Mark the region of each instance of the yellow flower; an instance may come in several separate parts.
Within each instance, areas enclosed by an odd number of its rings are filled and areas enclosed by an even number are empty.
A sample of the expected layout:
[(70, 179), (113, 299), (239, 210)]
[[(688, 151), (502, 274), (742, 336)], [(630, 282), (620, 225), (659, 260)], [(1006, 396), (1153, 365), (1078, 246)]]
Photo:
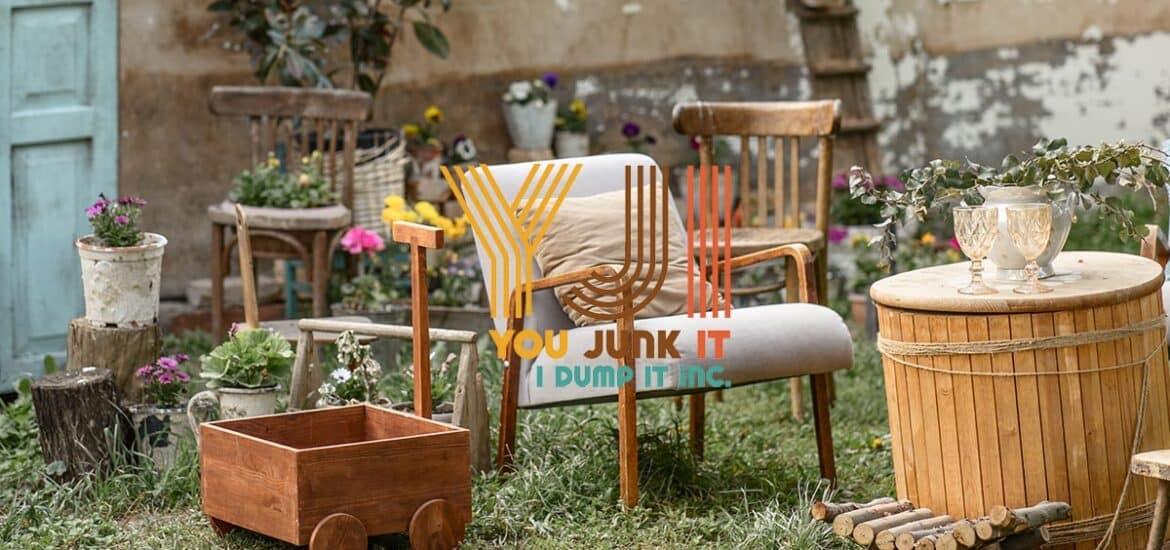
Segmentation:
[(420, 132), (420, 128), (417, 124), (409, 123), (403, 126), (403, 132), (404, 136), (408, 139), (413, 139), (419, 136)]
[(851, 238), (851, 247), (858, 247), (868, 245), (869, 239), (866, 235), (858, 233)]
[(418, 217), (416, 213), (410, 210), (403, 208), (387, 208), (382, 211), (381, 217), (384, 223), (391, 226), (395, 221), (418, 222)]
[(307, 156), (303, 156), (301, 160), (301, 162), (304, 166), (305, 165), (309, 164), (310, 160), (311, 159)]
[(571, 102), (570, 107), (570, 111), (574, 114), (580, 118), (585, 118), (587, 114), (586, 107), (581, 99), (576, 99)]
[(443, 119), (443, 113), (440, 108), (434, 105), (430, 105), (424, 112), (424, 118), (432, 124), (440, 124)]
[(928, 233), (923, 234), (920, 240), (921, 244), (928, 246), (933, 246), (936, 241), (936, 237), (932, 233), (926, 232)]
[(384, 200), (385, 207), (390, 208), (401, 208), (405, 206), (405, 200), (402, 196), (396, 195), (388, 195)]
[(414, 204), (414, 209), (423, 220), (433, 225), (437, 225), (432, 221), (437, 218), (441, 217), (434, 205), (426, 201), (419, 201)]
[(309, 186), (311, 183), (311, 179), (309, 175), (305, 173), (301, 173), (298, 179), (298, 184), (303, 187)]
[(876, 450), (884, 447), (884, 443), (881, 437), (875, 437), (871, 443), (871, 448)]
[(269, 153), (266, 163), (269, 168), (276, 168), (280, 166), (280, 162), (273, 153)]
[(948, 249), (946, 252), (946, 256), (949, 261), (953, 262), (957, 262), (961, 260), (959, 252), (953, 249)]

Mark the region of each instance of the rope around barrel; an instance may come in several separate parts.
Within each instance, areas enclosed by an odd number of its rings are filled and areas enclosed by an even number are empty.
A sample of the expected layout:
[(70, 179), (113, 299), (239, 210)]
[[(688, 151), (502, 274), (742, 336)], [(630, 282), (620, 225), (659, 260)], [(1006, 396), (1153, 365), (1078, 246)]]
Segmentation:
[[(1093, 344), (1141, 335), (1147, 331), (1165, 327), (1165, 314), (1157, 317), (1122, 327), (1069, 335), (974, 342), (940, 343), (911, 343), (888, 340), (878, 337), (878, 348), (886, 358), (898, 364), (925, 371), (954, 375), (1012, 377), (1097, 373), (1143, 365), (1143, 373), (1135, 426), (1131, 442), (1131, 457), (1139, 452), (1144, 429), (1149, 390), (1150, 360), (1163, 349), (1164, 337), (1159, 337), (1155, 346), (1140, 360), (1107, 367), (1066, 371), (984, 372), (956, 371), (925, 366), (892, 356), (972, 355), (1015, 352)], [(1133, 473), (1127, 468), (1122, 490), (1113, 514), (1079, 520), (1051, 528), (1054, 544), (1058, 539), (1062, 543), (1084, 541), (1102, 537), (1095, 550), (1102, 550), (1108, 547), (1119, 527), (1123, 531), (1147, 525), (1152, 514), (1150, 505), (1143, 505), (1127, 509), (1123, 507), (1132, 483)]]

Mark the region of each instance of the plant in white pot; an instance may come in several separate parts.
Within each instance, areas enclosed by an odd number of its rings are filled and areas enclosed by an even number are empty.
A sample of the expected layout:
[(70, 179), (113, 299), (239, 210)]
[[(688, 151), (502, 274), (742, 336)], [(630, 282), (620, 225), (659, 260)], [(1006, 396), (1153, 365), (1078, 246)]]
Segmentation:
[(514, 147), (525, 150), (541, 150), (549, 148), (552, 140), (557, 110), (557, 102), (552, 96), (552, 89), (556, 86), (557, 76), (549, 72), (540, 79), (512, 82), (503, 97), (505, 119)]
[[(1075, 217), (1076, 208), (1094, 208), (1119, 222), (1125, 235), (1137, 237), (1132, 212), (1123, 208), (1118, 198), (1101, 193), (1104, 186), (1116, 186), (1153, 195), (1170, 177), (1161, 152), (1141, 144), (1105, 143), (1095, 146), (1070, 146), (1064, 138), (1041, 141), (1020, 156), (1007, 155), (998, 168), (980, 165), (970, 161), (934, 160), (925, 166), (903, 172), (904, 190), (875, 185), (869, 174), (856, 166), (850, 173), (850, 194), (866, 204), (880, 204), (882, 221), (876, 225), (884, 230), (873, 242), (881, 245), (883, 261), (888, 261), (895, 244), (895, 222), (912, 217), (924, 222), (931, 209), (957, 202), (969, 205), (985, 204), (1003, 209), (1012, 204), (1048, 203), (1053, 205), (1053, 223), (1048, 247), (1037, 261), (1042, 276), (1053, 275), (1051, 262), (1063, 247)], [(1011, 243), (1006, 227), (1006, 215), (1001, 214), (999, 236), (988, 258), (997, 266), (996, 277), (1008, 280), (1024, 280), (1026, 262)]]
[(86, 313), (86, 318), (93, 323), (102, 326), (133, 326), (150, 324), (157, 321), (162, 258), (167, 241), (163, 235), (141, 232), (137, 225), (145, 200), (135, 197), (126, 197), (110, 200), (101, 195), (98, 201), (85, 210), (94, 232), (74, 241), (81, 260)]
[(289, 374), (294, 354), (288, 342), (278, 333), (269, 329), (236, 327), (231, 332), (229, 339), (201, 358), (202, 369), (199, 376), (204, 379), (209, 390), (192, 397), (192, 402), (208, 399), (218, 402), (220, 419), (239, 418), (271, 414), (275, 412), (278, 381)]
[(138, 451), (143, 455), (151, 458), (157, 466), (166, 467), (173, 463), (177, 453), (179, 439), (189, 434), (186, 419), (186, 402), (185, 397), (191, 377), (183, 366), (188, 360), (188, 356), (182, 353), (161, 357), (152, 363), (141, 367), (135, 373), (135, 377), (142, 387), (143, 403), (129, 407), (136, 435)]
[(557, 158), (569, 158), (585, 156), (589, 155), (589, 136), (587, 130), (587, 120), (588, 112), (584, 103), (581, 99), (577, 98), (570, 103), (568, 108), (559, 112), (556, 121), (556, 130), (555, 149)]

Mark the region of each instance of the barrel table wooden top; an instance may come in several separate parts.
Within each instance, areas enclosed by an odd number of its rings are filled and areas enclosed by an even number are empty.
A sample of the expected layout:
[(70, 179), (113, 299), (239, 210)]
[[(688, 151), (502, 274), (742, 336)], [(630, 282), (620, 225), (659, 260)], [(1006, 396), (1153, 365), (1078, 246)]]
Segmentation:
[(1105, 252), (1063, 252), (1054, 260), (1055, 275), (1041, 282), (1053, 288), (1053, 292), (1033, 295), (1015, 293), (1011, 290), (1022, 283), (995, 281), (993, 268), (985, 271), (985, 281), (1000, 293), (985, 295), (964, 295), (956, 292), (970, 281), (969, 261), (915, 270), (882, 279), (871, 287), (871, 296), (876, 304), (907, 310), (960, 313), (1006, 313), (1052, 311), (1087, 308), (1115, 304), (1146, 295), (1161, 287), (1164, 279), (1162, 269), (1156, 262), (1136, 255)]
[[(1099, 539), (1122, 496), (1136, 432), (1141, 434), (1138, 451), (1170, 448), (1170, 371), (1167, 361), (1161, 288), (1164, 278), (1159, 264), (1135, 255), (1098, 252), (1064, 252), (1054, 261), (1057, 275), (1042, 281), (1054, 289), (1050, 294), (1026, 295), (1011, 292), (1016, 283), (997, 282), (991, 272), (986, 278), (999, 294), (971, 296), (956, 292), (969, 281), (969, 263), (932, 267), (891, 276), (873, 285), (871, 292), (877, 308), (897, 493), (917, 506), (958, 517), (980, 517), (996, 505), (1022, 507), (1046, 500), (1071, 503), (1073, 520), (1050, 527), (1056, 548), (1073, 548), (1072, 542)], [(1146, 539), (1139, 516), (1154, 499), (1154, 485), (1148, 480), (1134, 479), (1121, 506), (1126, 519), (1115, 540), (1117, 549), (1142, 548)]]

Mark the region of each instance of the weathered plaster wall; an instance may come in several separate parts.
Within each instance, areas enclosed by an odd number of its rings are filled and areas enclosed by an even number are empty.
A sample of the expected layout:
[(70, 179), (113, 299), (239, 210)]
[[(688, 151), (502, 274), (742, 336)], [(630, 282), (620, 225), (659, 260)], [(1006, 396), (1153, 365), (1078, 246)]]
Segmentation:
[[(992, 161), (1045, 135), (1064, 135), (1079, 143), (1118, 138), (1160, 140), (1170, 132), (1170, 2), (1123, 0), (854, 0), (861, 10), (859, 24), (873, 64), (870, 80), (876, 112), (884, 124), (880, 137), (886, 171), (892, 172), (940, 155)], [(475, 139), (486, 162), (502, 160), (508, 145), (498, 98), (509, 81), (555, 71), (561, 75), (561, 97), (582, 96), (591, 110), (595, 152), (622, 150), (619, 128), (626, 119), (639, 123), (660, 140), (650, 153), (665, 165), (687, 160), (692, 153), (668, 125), (673, 103), (688, 99), (728, 100), (801, 99), (810, 96), (797, 22), (781, 0), (490, 0), (456, 0), (454, 9), (439, 21), (451, 40), (452, 54), (445, 62), (427, 55), (411, 38), (398, 46), (392, 71), (375, 107), (374, 123), (396, 126), (419, 117), (427, 104), (438, 104), (447, 112), (446, 138), (462, 133)], [(222, 49), (225, 35), (201, 1), (120, 0), (120, 183), (122, 192), (140, 194), (152, 202), (144, 223), (172, 240), (164, 265), (164, 294), (180, 295), (188, 278), (206, 277), (209, 234), (204, 209), (227, 193), (232, 176), (246, 165), (244, 122), (215, 119), (206, 110), (206, 95), (214, 84), (252, 82), (246, 57)]]
[(1073, 0), (1057, 1), (981, 0), (951, 1), (874, 0), (861, 3), (860, 25), (864, 41), (872, 50), (871, 88), (877, 114), (883, 123), (880, 139), (886, 171), (894, 172), (936, 157), (963, 158), (994, 163), (1009, 152), (1029, 146), (1040, 137), (1067, 137), (1076, 144), (1118, 139), (1143, 140), (1159, 143), (1170, 135), (1170, 3), (1135, 0)]

